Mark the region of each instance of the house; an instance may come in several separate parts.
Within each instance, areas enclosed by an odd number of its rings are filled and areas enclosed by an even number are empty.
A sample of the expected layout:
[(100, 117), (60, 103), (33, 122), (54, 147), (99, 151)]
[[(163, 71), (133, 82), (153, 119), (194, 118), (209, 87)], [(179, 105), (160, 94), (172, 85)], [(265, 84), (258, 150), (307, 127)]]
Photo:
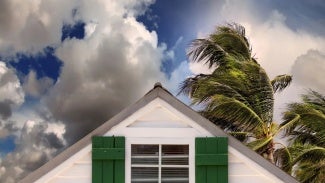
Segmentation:
[(24, 178), (20, 183), (47, 183), (88, 183), (92, 182), (101, 183), (122, 183), (126, 182), (143, 183), (217, 183), (235, 182), (246, 183), (298, 183), (295, 179), (253, 151), (190, 108), (178, 100), (158, 83), (154, 88), (138, 101), (125, 109), (41, 167)]

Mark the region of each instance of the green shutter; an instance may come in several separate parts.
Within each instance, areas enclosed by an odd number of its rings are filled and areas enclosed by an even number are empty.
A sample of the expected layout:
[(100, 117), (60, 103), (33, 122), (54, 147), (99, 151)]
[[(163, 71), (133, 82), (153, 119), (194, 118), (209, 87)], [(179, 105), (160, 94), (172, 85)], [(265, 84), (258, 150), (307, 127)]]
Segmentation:
[(92, 183), (125, 183), (125, 137), (102, 137), (96, 136), (92, 138)]
[(207, 137), (203, 138), (195, 138), (195, 151), (196, 179), (196, 183), (228, 183), (228, 150), (227, 137)]

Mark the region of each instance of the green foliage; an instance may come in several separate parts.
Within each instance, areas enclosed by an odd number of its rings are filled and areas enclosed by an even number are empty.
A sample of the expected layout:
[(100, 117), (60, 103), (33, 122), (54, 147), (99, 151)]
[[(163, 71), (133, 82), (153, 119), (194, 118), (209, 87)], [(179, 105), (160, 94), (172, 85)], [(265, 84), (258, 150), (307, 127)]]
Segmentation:
[(271, 81), (265, 71), (252, 56), (252, 50), (248, 40), (245, 34), (245, 28), (238, 24), (233, 23), (217, 27), (215, 32), (205, 39), (197, 39), (192, 42), (188, 51), (188, 56), (191, 62), (201, 62), (208, 65), (211, 68), (215, 68), (212, 74), (200, 74), (189, 78), (182, 82), (180, 88), (180, 92), (189, 96), (192, 101), (192, 105), (199, 105), (204, 106), (200, 113), (211, 121), (231, 134), (238, 139), (245, 143), (254, 150), (268, 159), (273, 163), (274, 141), (274, 137), (279, 131), (279, 127), (273, 121), (274, 93), (282, 90), (290, 84), (291, 80), (291, 76), (285, 75), (280, 75)]
[[(292, 76), (288, 75), (280, 75), (270, 80), (264, 69), (259, 65), (257, 61), (252, 55), (252, 50), (248, 40), (245, 34), (245, 29), (241, 25), (233, 23), (217, 27), (215, 32), (205, 39), (197, 39), (192, 42), (188, 51), (189, 60), (193, 62), (200, 62), (206, 64), (211, 68), (215, 68), (212, 74), (200, 74), (189, 78), (182, 82), (180, 88), (180, 92), (189, 96), (192, 101), (192, 105), (200, 104), (203, 108), (200, 113), (211, 121), (225, 130), (238, 139), (244, 142), (251, 148), (286, 171), (297, 177), (301, 182), (325, 182), (325, 153), (324, 149), (325, 141), (325, 97), (319, 93), (311, 91), (307, 94), (302, 96), (303, 102), (289, 104), (287, 112), (284, 113), (283, 121), (280, 126), (273, 122), (274, 94), (283, 90), (292, 82)], [(275, 149), (274, 137), (282, 130), (284, 135), (290, 142), (290, 147), (282, 146), (282, 148)]]
[(288, 75), (278, 75), (280, 76), (276, 76), (271, 82), (271, 83), (273, 87), (274, 92), (281, 91), (287, 87), (291, 82), (292, 80), (292, 76)]
[(284, 136), (289, 138), (290, 145), (287, 148), (291, 158), (283, 155), (283, 148), (278, 150), (276, 154), (276, 161), (279, 166), (296, 176), (297, 179), (302, 182), (325, 182), (325, 104), (325, 96), (315, 91), (310, 90), (307, 94), (302, 95), (302, 102), (288, 104), (288, 109), (283, 116), (284, 121), (281, 123), (280, 128), (284, 130)]

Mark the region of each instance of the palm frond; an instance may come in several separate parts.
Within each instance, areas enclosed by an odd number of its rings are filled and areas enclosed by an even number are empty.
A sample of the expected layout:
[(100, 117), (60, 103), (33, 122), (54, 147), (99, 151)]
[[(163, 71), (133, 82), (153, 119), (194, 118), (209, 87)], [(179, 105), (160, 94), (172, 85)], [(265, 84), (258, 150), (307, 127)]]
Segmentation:
[(300, 119), (300, 115), (297, 114), (293, 114), (288, 112), (286, 115), (287, 115), (286, 120), (280, 124), (279, 131), (284, 130), (285, 130), (285, 134), (287, 134), (287, 135), (295, 129)]
[(264, 147), (273, 140), (273, 136), (269, 136), (271, 137), (260, 138), (247, 144), (247, 146), (254, 150), (255, 151), (256, 151)]
[(237, 139), (242, 142), (246, 142), (250, 136), (251, 133), (249, 132), (235, 132), (233, 131), (228, 133), (233, 136)]
[(226, 59), (224, 59), (227, 54), (228, 53), (224, 51), (222, 47), (208, 39), (196, 39), (190, 44), (190, 48), (187, 52), (187, 56), (188, 56), (190, 61), (195, 62), (204, 62), (204, 64), (208, 64), (209, 68), (213, 66), (218, 66), (224, 64), (225, 60)]
[(291, 163), (293, 174), (299, 181), (307, 183), (312, 182), (323, 182), (325, 179), (325, 117), (324, 113), (325, 109), (325, 97), (317, 92), (311, 90), (306, 94), (302, 96), (303, 102), (299, 103), (292, 103), (288, 105), (288, 111), (284, 113), (283, 117), (284, 121), (281, 125), (284, 130), (285, 128), (285, 134), (289, 139), (290, 143), (288, 148), (293, 158)]
[(211, 76), (210, 75), (200, 74), (193, 77), (190, 77), (186, 79), (181, 83), (179, 87), (179, 91), (177, 95), (181, 94), (182, 93), (189, 96), (190, 97), (192, 97), (198, 87), (200, 87), (200, 81), (205, 80), (203, 79), (207, 79)]
[(302, 98), (305, 103), (310, 105), (315, 109), (321, 111), (324, 115), (325, 113), (325, 95), (320, 94), (320, 93), (313, 90), (309, 90), (308, 94), (302, 95)]
[(234, 23), (229, 23), (228, 25), (222, 26), (217, 27), (217, 28), (216, 32), (210, 35), (210, 40), (211, 40), (222, 47), (226, 52), (236, 57), (240, 60), (249, 61), (251, 61), (251, 48), (248, 40), (246, 37), (245, 32), (245, 28), (242, 26), (238, 24)]
[(320, 161), (321, 160), (325, 160), (325, 148), (321, 147), (308, 145), (304, 145), (303, 148), (303, 149), (296, 158), (294, 158), (292, 163), (295, 164), (301, 162), (316, 163)]
[(273, 91), (275, 92), (279, 91), (280, 92), (291, 84), (292, 80), (292, 76), (290, 75), (278, 75), (280, 76), (276, 76), (271, 82), (271, 83), (273, 87)]
[(248, 83), (247, 84), (249, 85), (249, 89), (247, 92), (247, 96), (249, 96), (249, 100), (252, 107), (253, 105), (253, 110), (261, 117), (263, 121), (268, 122), (269, 122), (273, 121), (274, 93), (273, 93), (269, 78), (265, 70), (258, 65), (254, 63), (247, 63), (243, 68), (249, 79)]
[(307, 131), (292, 131), (288, 137), (289, 137), (289, 140), (287, 140), (293, 144), (309, 144), (318, 146), (325, 147), (325, 135), (323, 134), (315, 133), (311, 133)]
[(205, 111), (208, 116), (211, 115), (223, 119), (232, 123), (237, 126), (242, 131), (251, 131), (257, 128), (264, 128), (265, 123), (264, 122), (252, 109), (243, 103), (235, 99), (226, 97), (222, 95), (215, 95), (211, 97), (211, 102), (206, 106)]
[(288, 105), (288, 111), (284, 113), (283, 118), (284, 121), (281, 124), (281, 128), (285, 129), (285, 135), (288, 136), (292, 135), (296, 136), (298, 134), (292, 134), (292, 132), (301, 132), (320, 135), (325, 133), (323, 129), (325, 129), (325, 115), (322, 111), (315, 109), (315, 106), (307, 103), (292, 103)]
[(295, 172), (295, 177), (302, 183), (320, 183), (324, 182), (325, 178), (325, 161), (323, 160), (316, 164), (310, 163), (302, 163), (298, 166), (296, 171)]
[(282, 145), (284, 146), (281, 148), (276, 149), (274, 153), (275, 164), (279, 167), (285, 171), (289, 173), (291, 173), (292, 167), (292, 158), (291, 154), (289, 150), (286, 146)]

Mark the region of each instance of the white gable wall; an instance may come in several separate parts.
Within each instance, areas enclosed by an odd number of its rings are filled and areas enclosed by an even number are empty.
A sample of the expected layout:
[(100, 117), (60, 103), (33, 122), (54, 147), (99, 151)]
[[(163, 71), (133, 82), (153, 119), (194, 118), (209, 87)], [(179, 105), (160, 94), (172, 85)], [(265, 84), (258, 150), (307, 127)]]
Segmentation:
[[(190, 157), (194, 157), (194, 149), (195, 137), (208, 137), (212, 136), (209, 132), (197, 124), (197, 123), (178, 111), (166, 102), (158, 98), (157, 98), (145, 106), (131, 115), (107, 132), (105, 136), (126, 136), (126, 167), (130, 167), (130, 148), (131, 144), (138, 143), (151, 144), (155, 143), (170, 144), (189, 144), (190, 148)], [(70, 182), (87, 183), (91, 183), (91, 144), (90, 144), (60, 165), (45, 175), (36, 182), (42, 183), (46, 182), (53, 183), (66, 183)], [(246, 183), (277, 183), (282, 181), (251, 160), (244, 156), (234, 148), (228, 146), (229, 156), (229, 182), (234, 183), (239, 182)], [(193, 179), (195, 174), (194, 169), (194, 159), (190, 161), (190, 179)], [(126, 168), (126, 182), (130, 182), (130, 168)], [(189, 183), (194, 183), (193, 181)]]
[(91, 144), (90, 144), (77, 153), (52, 170), (43, 176), (34, 183), (77, 183), (75, 182), (82, 183), (91, 183)]

